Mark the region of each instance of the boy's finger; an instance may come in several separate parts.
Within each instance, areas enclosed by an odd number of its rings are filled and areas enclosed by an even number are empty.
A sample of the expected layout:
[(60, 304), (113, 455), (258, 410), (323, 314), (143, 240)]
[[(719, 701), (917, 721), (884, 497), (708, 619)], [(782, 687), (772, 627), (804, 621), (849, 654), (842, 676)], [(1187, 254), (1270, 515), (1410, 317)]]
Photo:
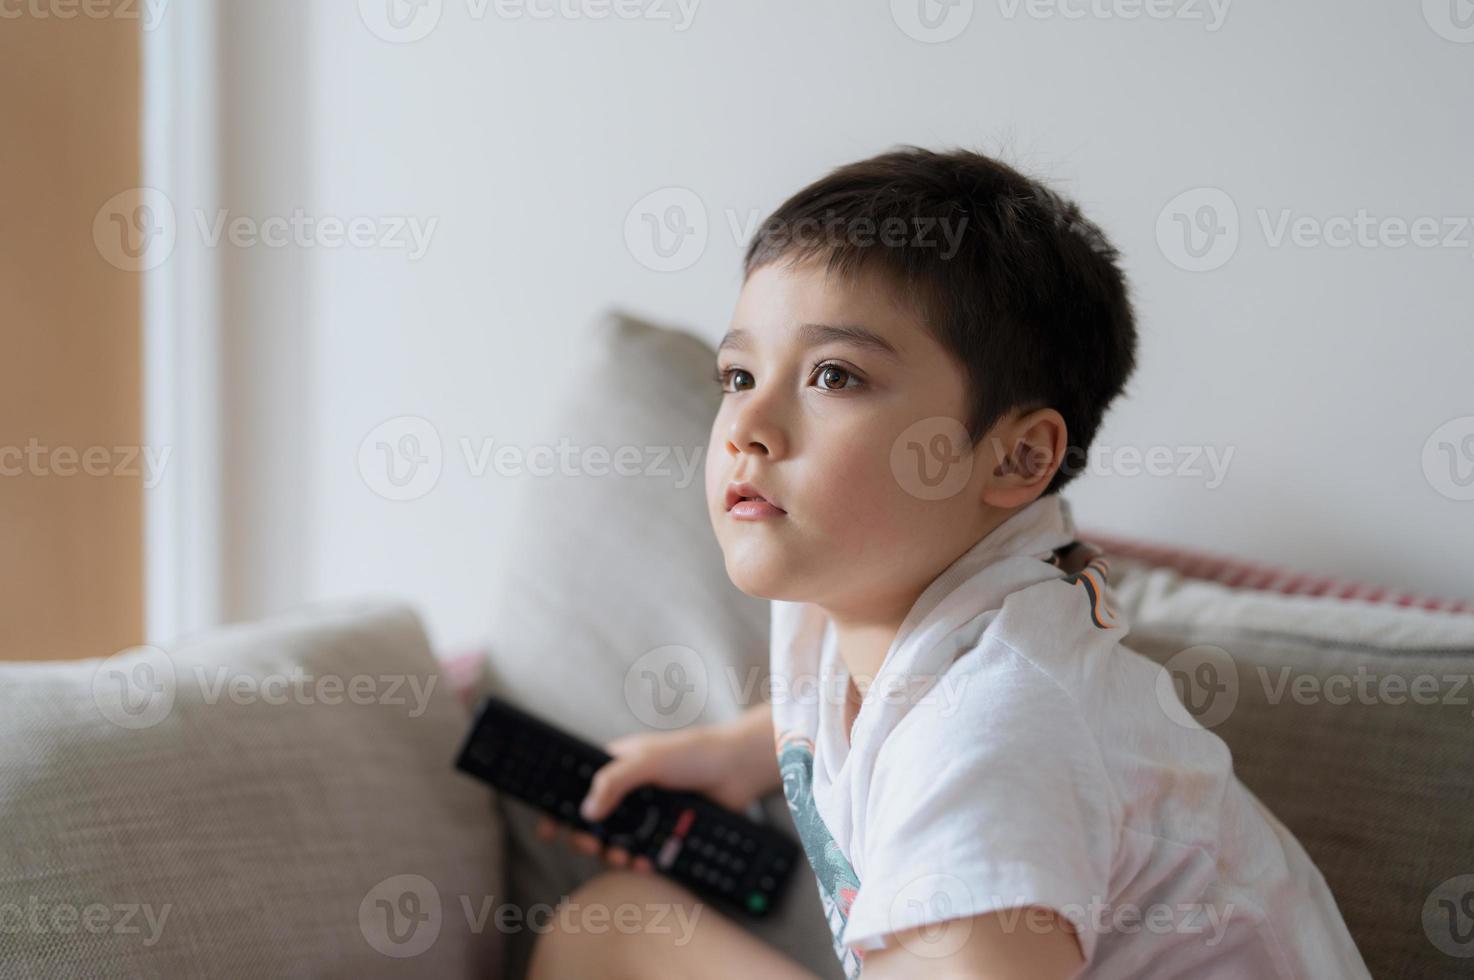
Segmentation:
[(556, 839), (558, 826), (548, 816), (540, 816), (537, 821), (535, 831), (536, 835), (540, 840), (547, 841), (552, 841)]
[(597, 855), (602, 848), (601, 842), (593, 835), (580, 831), (574, 831), (569, 834), (570, 845), (576, 850), (587, 855)]
[(646, 781), (640, 761), (634, 758), (628, 759), (616, 758), (595, 772), (589, 789), (580, 807), (580, 812), (586, 820), (596, 821), (604, 819), (618, 804), (630, 788)]
[(604, 856), (608, 863), (617, 868), (623, 868), (629, 864), (630, 858), (629, 852), (623, 848), (615, 846), (611, 846), (606, 851)]
[(655, 869), (651, 859), (643, 855), (635, 857), (632, 863), (632, 867), (637, 871), (647, 873), (653, 873)]

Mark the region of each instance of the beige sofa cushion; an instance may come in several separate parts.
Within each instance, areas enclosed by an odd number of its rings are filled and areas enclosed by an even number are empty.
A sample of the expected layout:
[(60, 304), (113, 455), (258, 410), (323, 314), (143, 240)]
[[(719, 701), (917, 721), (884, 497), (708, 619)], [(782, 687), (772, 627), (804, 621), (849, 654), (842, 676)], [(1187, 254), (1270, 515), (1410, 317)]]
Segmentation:
[[(539, 479), (521, 499), (507, 577), (497, 586), (490, 640), (491, 685), (511, 700), (599, 744), (623, 733), (714, 722), (734, 717), (766, 689), (768, 658), (768, 604), (739, 592), (730, 582), (706, 510), (703, 481), (706, 446), (720, 396), (712, 379), (715, 350), (697, 336), (612, 313), (595, 323), (584, 337), (582, 362), (562, 376), (568, 397), (542, 434), (551, 443), (565, 436), (576, 448), (604, 447), (612, 460), (624, 446), (638, 449), (637, 475), (556, 475)], [(537, 841), (528, 809), (507, 802), (511, 895), (519, 904), (554, 903), (599, 869), (597, 861)], [(813, 875), (796, 873), (783, 905), (753, 931), (824, 976), (839, 976)], [(795, 833), (780, 791), (764, 800), (765, 814), (788, 833)], [(533, 936), (511, 935), (512, 975), (521, 975)], [(690, 690), (678, 695), (662, 685), (672, 667)]]
[(1238, 776), (1296, 835), (1323, 873), (1374, 977), (1468, 977), (1474, 970), (1474, 834), (1474, 617), (1357, 602), (1238, 590), (1139, 563), (1113, 560), (1114, 595), (1133, 625), (1126, 644), (1166, 666), (1158, 696), (1176, 697), (1229, 744)]
[(461, 897), (478, 911), (488, 897), (502, 898), (502, 834), (488, 794), (451, 769), (469, 715), (442, 679), (418, 619), (406, 607), (355, 604), (311, 609), (258, 624), (227, 628), (178, 643), (166, 651), (145, 649), (101, 661), (0, 666), (0, 976), (343, 976), (498, 976), (502, 942), (496, 930), (469, 926)]

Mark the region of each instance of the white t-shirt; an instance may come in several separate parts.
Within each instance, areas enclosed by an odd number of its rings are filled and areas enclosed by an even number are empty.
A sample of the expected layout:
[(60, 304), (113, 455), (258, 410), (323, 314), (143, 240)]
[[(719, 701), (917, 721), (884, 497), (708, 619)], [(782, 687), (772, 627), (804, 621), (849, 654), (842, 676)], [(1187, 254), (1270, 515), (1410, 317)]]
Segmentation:
[[(1229, 749), (1218, 736), (1202, 728), (1158, 681), (1162, 667), (1121, 645), (1128, 626), (1110, 605), (1102, 559), (1066, 576), (1058, 558), (1076, 538), (1067, 503), (1051, 494), (1022, 509), (954, 562), (920, 596), (897, 633), (846, 738), (843, 719), (849, 678), (826, 613), (811, 604), (772, 601), (772, 693), (777, 750), (788, 804), (815, 873), (846, 977), (858, 977), (865, 951), (886, 946), (888, 934), (950, 919), (1013, 909), (1012, 928), (1030, 929), (1024, 906), (1048, 906), (1074, 924), (1092, 978), (1356, 978), (1369, 976), (1319, 870), (1291, 834), (1233, 774)], [(912, 945), (918, 952), (939, 954), (958, 934), (933, 929)]]

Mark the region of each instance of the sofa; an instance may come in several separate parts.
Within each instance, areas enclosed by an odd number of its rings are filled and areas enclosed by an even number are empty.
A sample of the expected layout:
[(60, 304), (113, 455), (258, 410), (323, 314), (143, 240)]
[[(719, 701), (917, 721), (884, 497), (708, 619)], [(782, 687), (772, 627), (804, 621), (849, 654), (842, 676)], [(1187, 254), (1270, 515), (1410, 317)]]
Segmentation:
[[(563, 406), (527, 438), (641, 452), (641, 467), (549, 477), (525, 488), (501, 579), (488, 585), (490, 626), (484, 650), (454, 654), (432, 651), (416, 611), (391, 597), (310, 605), (289, 614), (79, 662), (0, 665), (0, 977), (107, 976), (519, 977), (555, 903), (601, 867), (594, 859), (537, 840), (532, 813), (452, 770), (475, 701), (492, 691), (599, 743), (621, 734), (732, 719), (766, 690), (767, 606), (730, 586), (706, 516), (699, 464), (717, 399), (711, 346), (694, 334), (613, 311), (593, 324)], [(1323, 873), (1374, 977), (1474, 976), (1474, 612), (1467, 604), (1427, 600), (1087, 531), (1110, 559), (1112, 602), (1132, 623), (1128, 644), (1163, 665), (1157, 696), (1178, 699), (1229, 743), (1240, 778), (1298, 836)], [(812, 875), (799, 874), (774, 912), (743, 924), (823, 977), (839, 977)], [(676, 664), (689, 697), (672, 713), (657, 686)], [(786, 832), (794, 832), (778, 792), (753, 811)]]

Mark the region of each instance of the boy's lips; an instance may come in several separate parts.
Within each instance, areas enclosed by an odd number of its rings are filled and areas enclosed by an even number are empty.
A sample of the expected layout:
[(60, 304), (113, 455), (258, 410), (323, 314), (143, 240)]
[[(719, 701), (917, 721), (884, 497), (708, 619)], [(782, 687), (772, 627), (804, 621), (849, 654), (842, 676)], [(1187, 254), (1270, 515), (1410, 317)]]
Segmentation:
[(756, 486), (747, 482), (735, 482), (728, 485), (725, 498), (726, 510), (734, 516), (741, 517), (776, 516), (787, 513), (776, 500)]

